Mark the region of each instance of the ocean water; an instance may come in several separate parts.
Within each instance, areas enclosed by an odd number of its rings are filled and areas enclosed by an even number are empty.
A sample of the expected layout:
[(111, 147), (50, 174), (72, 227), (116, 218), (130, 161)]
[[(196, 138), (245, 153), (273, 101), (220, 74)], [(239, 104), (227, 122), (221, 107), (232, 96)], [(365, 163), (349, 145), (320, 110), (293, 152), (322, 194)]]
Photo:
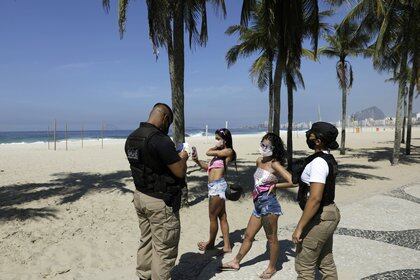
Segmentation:
[[(18, 144), (31, 143), (53, 141), (53, 133), (45, 131), (29, 131), (7, 132), (0, 132), (0, 144), (13, 144), (20, 143)], [(106, 139), (125, 139), (133, 130), (105, 130), (102, 136)], [(237, 128), (230, 129), (233, 135), (244, 134), (262, 133), (266, 131), (265, 129)], [(101, 139), (102, 135), (100, 130), (88, 130), (83, 132), (83, 140), (94, 140)], [(193, 137), (205, 136), (205, 129), (186, 128), (186, 136)], [(68, 131), (67, 136), (68, 140), (80, 140), (82, 136), (80, 131)], [(61, 141), (65, 140), (65, 131), (56, 131), (56, 137), (57, 141)], [(216, 129), (212, 129), (208, 128), (208, 135), (212, 136)]]

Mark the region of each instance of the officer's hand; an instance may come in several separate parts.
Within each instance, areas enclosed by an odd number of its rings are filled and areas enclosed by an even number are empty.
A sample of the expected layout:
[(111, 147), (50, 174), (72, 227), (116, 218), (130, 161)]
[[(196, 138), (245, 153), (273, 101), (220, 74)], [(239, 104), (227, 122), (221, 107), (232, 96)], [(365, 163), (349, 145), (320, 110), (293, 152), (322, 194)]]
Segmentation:
[(301, 236), (302, 232), (302, 230), (298, 227), (297, 227), (294, 232), (292, 236), (292, 239), (293, 243), (297, 244), (298, 243), (302, 242)]
[(189, 155), (188, 154), (185, 150), (181, 151), (179, 154), (180, 158), (185, 160), (188, 159)]

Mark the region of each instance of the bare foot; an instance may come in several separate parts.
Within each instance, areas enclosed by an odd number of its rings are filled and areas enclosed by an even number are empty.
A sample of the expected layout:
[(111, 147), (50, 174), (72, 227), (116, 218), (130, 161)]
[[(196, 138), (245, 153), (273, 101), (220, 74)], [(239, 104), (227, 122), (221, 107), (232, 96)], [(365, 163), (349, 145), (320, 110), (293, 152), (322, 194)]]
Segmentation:
[(202, 242), (198, 242), (197, 246), (200, 251), (206, 251), (214, 248), (214, 244), (210, 244), (210, 242), (200, 241)]
[(233, 260), (231, 261), (223, 264), (218, 268), (222, 271), (236, 270), (235, 271), (239, 270), (240, 266), (239, 263), (238, 263)]
[(270, 279), (275, 275), (277, 271), (274, 269), (267, 268), (259, 277), (261, 278), (259, 279)]

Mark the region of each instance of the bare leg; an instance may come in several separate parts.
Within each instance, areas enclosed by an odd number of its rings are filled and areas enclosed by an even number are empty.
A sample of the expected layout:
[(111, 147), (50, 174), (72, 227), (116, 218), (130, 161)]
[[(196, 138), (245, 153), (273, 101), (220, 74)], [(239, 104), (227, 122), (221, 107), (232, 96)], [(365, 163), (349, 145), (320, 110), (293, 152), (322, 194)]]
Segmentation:
[(251, 215), (245, 233), (244, 239), (240, 249), (238, 253), (233, 260), (229, 262), (222, 265), (222, 269), (225, 268), (239, 269), (241, 261), (244, 257), (249, 251), (252, 245), (255, 236), (261, 228), (262, 227), (261, 218), (258, 218), (253, 215)]
[(213, 249), (218, 230), (218, 216), (220, 212), (223, 205), (222, 206), (222, 202), (223, 200), (218, 196), (211, 196), (209, 200), (209, 215), (210, 223), (209, 240), (206, 242), (203, 241), (198, 243), (198, 246), (199, 250), (203, 251), (211, 249)]
[(270, 257), (269, 264), (267, 268), (260, 277), (264, 279), (269, 279), (276, 271), (276, 265), (278, 257), (279, 248), (277, 232), (278, 216), (273, 214), (270, 214), (262, 217), (262, 223), (269, 245), (269, 253)]
[(228, 253), (232, 251), (232, 250), (229, 237), (229, 227), (227, 219), (227, 215), (226, 211), (225, 202), (226, 201), (222, 200), (223, 206), (219, 214), (220, 225), (223, 236), (224, 243), (223, 250), (224, 253)]

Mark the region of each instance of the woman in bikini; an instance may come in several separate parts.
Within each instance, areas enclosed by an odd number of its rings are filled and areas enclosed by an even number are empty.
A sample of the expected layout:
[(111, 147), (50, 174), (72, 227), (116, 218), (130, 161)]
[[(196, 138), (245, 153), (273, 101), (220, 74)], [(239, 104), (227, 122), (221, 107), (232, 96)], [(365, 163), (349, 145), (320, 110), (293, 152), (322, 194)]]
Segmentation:
[(214, 158), (208, 163), (198, 159), (197, 152), (193, 153), (192, 158), (202, 169), (207, 171), (208, 175), (209, 216), (210, 222), (210, 235), (208, 241), (202, 241), (198, 243), (199, 250), (204, 251), (214, 248), (214, 245), (218, 230), (218, 220), (219, 220), (224, 242), (223, 251), (225, 253), (231, 252), (231, 246), (229, 238), (229, 228), (226, 211), (225, 202), (226, 198), (225, 193), (227, 187), (227, 183), (224, 177), (228, 163), (232, 161), (236, 161), (236, 154), (233, 148), (231, 132), (227, 129), (224, 128), (216, 130), (215, 135), (216, 145), (207, 151), (206, 155)]
[(252, 194), (254, 205), (254, 209), (248, 223), (240, 250), (233, 260), (221, 266), (221, 270), (239, 270), (241, 261), (251, 248), (255, 236), (263, 226), (269, 245), (269, 264), (265, 271), (260, 275), (260, 279), (270, 279), (276, 272), (276, 265), (279, 251), (279, 247), (277, 233), (277, 225), (279, 216), (282, 215), (281, 208), (276, 196), (276, 188), (286, 188), (297, 187), (292, 182), (292, 175), (285, 169), (284, 164), (286, 156), (284, 146), (280, 137), (272, 133), (268, 133), (261, 140), (259, 149), (261, 156), (257, 159), (256, 164), (257, 168), (254, 177), (255, 182)]

